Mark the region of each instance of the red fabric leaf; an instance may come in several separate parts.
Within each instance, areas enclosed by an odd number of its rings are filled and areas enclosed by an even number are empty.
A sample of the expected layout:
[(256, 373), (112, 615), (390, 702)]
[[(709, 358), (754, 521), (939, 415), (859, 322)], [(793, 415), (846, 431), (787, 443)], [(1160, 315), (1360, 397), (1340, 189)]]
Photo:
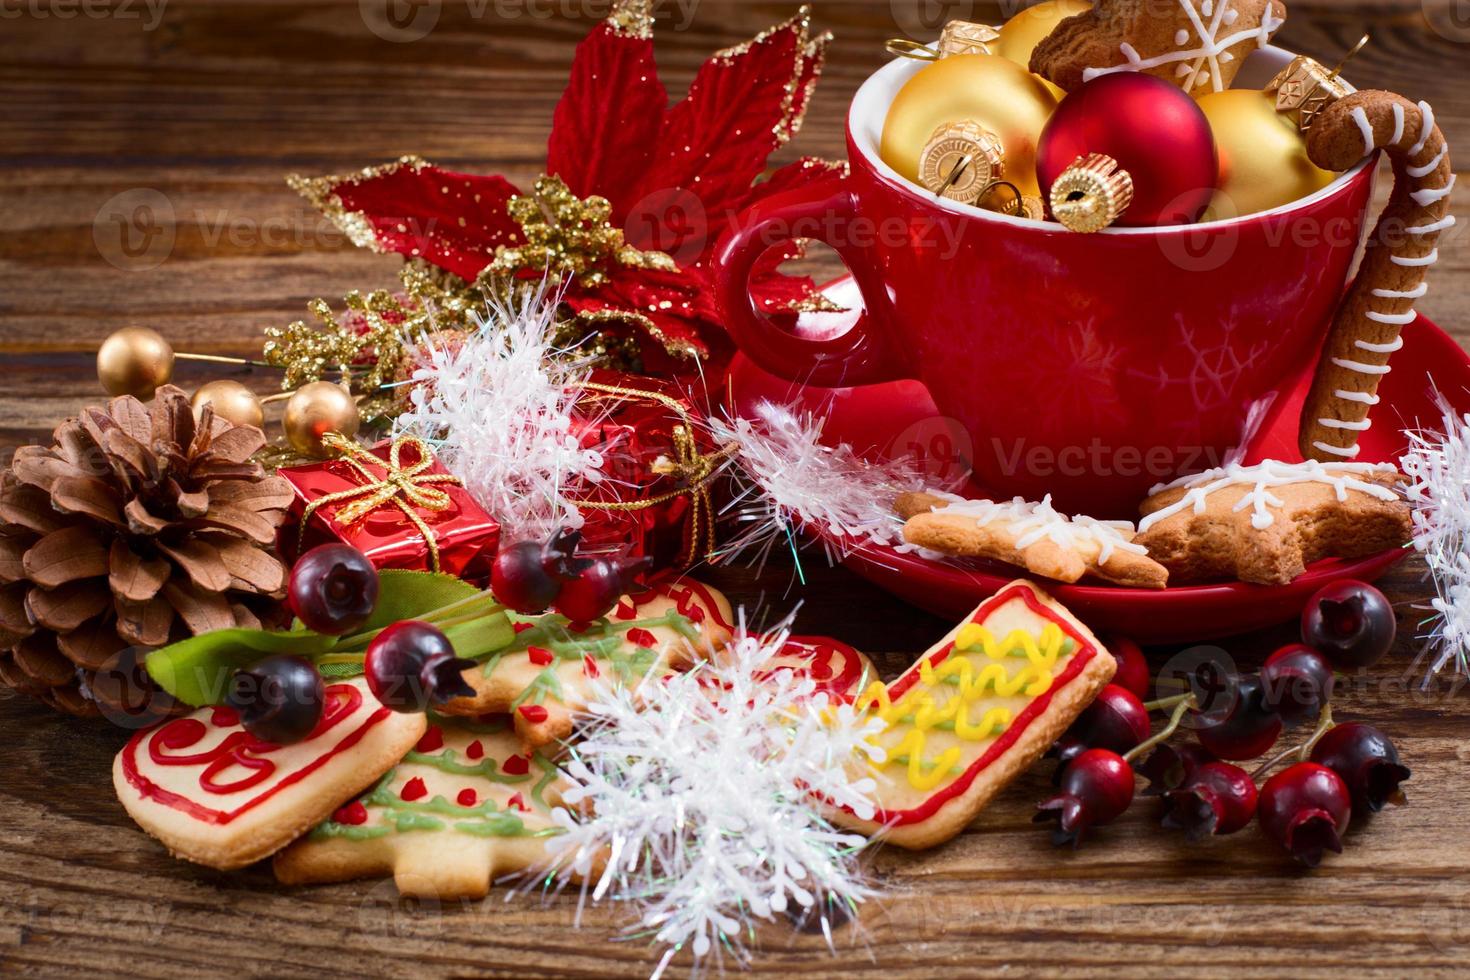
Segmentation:
[(686, 98), (669, 110), (657, 156), (639, 185), (638, 198), (687, 192), (699, 202), (707, 216), (724, 215), (748, 192), (752, 182), (765, 167), (766, 158), (796, 130), (807, 95), (795, 91), (809, 86), (820, 67), (828, 37), (811, 38), (806, 10), (795, 18), (738, 47), (717, 54), (700, 68)]
[(633, 190), (649, 165), (658, 143), (668, 104), (668, 96), (657, 75), (651, 33), (621, 26), (613, 17), (600, 23), (577, 47), (566, 88), (556, 108), (548, 144), (546, 172), (561, 177), (572, 192), (580, 197), (598, 194), (612, 202), (614, 223), (621, 224), (634, 201)]
[(409, 156), (398, 162), (352, 175), (289, 179), (292, 186), (326, 214), (359, 246), (425, 260), (470, 281), (494, 259), (496, 247), (521, 243), (520, 229), (507, 212), (508, 201), (519, 191), (503, 177), (459, 174), (436, 167)]

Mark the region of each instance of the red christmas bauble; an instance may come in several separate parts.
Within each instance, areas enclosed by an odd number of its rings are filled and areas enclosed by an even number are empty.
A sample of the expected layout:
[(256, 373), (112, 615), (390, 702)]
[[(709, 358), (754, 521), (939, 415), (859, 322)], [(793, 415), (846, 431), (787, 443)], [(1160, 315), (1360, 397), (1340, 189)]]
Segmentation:
[(1113, 158), (1133, 178), (1134, 199), (1115, 224), (1135, 227), (1182, 224), (1197, 221), (1212, 199), (1219, 178), (1217, 153), (1209, 121), (1194, 100), (1180, 88), (1152, 76), (1138, 73), (1118, 73), (1097, 77), (1065, 97), (1044, 128), (1038, 148), (1038, 178), (1047, 199), (1057, 178), (1081, 157), (1099, 152)]

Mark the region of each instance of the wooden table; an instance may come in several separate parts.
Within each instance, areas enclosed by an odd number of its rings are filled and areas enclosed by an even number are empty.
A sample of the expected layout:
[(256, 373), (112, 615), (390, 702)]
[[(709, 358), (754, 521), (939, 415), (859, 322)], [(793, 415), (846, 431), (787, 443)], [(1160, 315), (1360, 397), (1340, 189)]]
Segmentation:
[[(536, 0), (444, 4), (435, 29), (413, 44), (375, 37), (352, 0), (184, 2), (112, 0), (109, 16), (70, 0), (3, 0), (0, 7), (0, 306), (0, 446), (40, 441), (59, 419), (100, 398), (92, 369), (95, 347), (108, 332), (133, 322), (155, 326), (181, 348), (243, 355), (258, 349), (263, 327), (297, 318), (308, 299), (391, 283), (397, 260), (357, 251), (282, 184), (285, 172), (334, 173), (414, 152), (453, 169), (505, 173), (523, 186), (539, 170), (548, 123), (575, 45), (607, 3)], [(838, 959), (817, 938), (768, 929), (755, 969), (765, 974), (927, 976), (1093, 974), (1115, 969), (1131, 976), (1329, 974), (1400, 976), (1413, 968), (1447, 972), (1470, 964), (1470, 853), (1458, 838), (1470, 810), (1464, 738), (1470, 708), (1446, 686), (1418, 693), (1408, 638), (1388, 661), (1348, 687), (1338, 714), (1377, 722), (1396, 738), (1414, 772), (1409, 805), (1353, 827), (1345, 854), (1306, 874), (1255, 833), (1193, 847), (1158, 829), (1143, 805), (1075, 853), (1053, 850), (1029, 819), (1047, 776), (1026, 777), (953, 843), (925, 854), (880, 853), (874, 862), (889, 895), (838, 936)], [(396, 901), (389, 883), (283, 891), (263, 868), (223, 875), (173, 861), (123, 814), (112, 793), (108, 766), (125, 733), (68, 720), (4, 691), (0, 708), (0, 972), (123, 971), (156, 974), (646, 975), (653, 960), (641, 942), (609, 943), (619, 920), (598, 910), (573, 932), (571, 900), (419, 908)], [(1356, 82), (1431, 100), (1448, 134), (1470, 134), (1470, 10), (1459, 0), (1462, 30), (1431, 31), (1412, 0), (1295, 0), (1284, 43), (1330, 60), (1370, 27), (1376, 39), (1352, 70)], [(854, 641), (894, 672), (947, 628), (844, 571), (808, 561), (808, 586), (791, 587), (790, 565), (712, 576), (736, 601), (783, 610), (800, 597), (799, 630)], [(838, 35), (802, 135), (783, 152), (841, 156), (843, 111), (859, 82), (883, 61), (882, 44), (918, 3), (818, 3), (815, 22)], [(793, 4), (705, 1), (692, 12), (668, 4), (659, 57), (671, 91), (680, 92), (703, 57), (789, 15)], [(1424, 311), (1463, 340), (1470, 320), (1470, 251), (1458, 233), (1446, 245)], [(1410, 634), (1425, 590), (1417, 563), (1405, 564), (1387, 583)], [(1230, 643), (1238, 657), (1258, 657), (1290, 631)], [(130, 250), (121, 249), (115, 214), (138, 215)], [(956, 15), (997, 20), (993, 3), (954, 5)], [(194, 385), (211, 374), (185, 364), (178, 380)], [(1465, 214), (1470, 187), (1454, 197)]]

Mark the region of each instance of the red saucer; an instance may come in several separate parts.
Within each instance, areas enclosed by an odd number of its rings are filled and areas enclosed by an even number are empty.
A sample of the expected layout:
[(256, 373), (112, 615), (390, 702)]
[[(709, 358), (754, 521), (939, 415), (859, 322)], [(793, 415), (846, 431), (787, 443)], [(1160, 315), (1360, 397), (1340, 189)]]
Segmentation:
[[(1320, 587), (1342, 578), (1374, 580), (1407, 555), (1408, 549), (1397, 549), (1356, 561), (1330, 559), (1316, 563), (1286, 587), (1236, 583), (1148, 590), (1109, 586), (1049, 585), (1047, 590), (1097, 630), (1117, 633), (1151, 645), (1216, 639), (1292, 620)], [(730, 371), (730, 389), (734, 410), (741, 411), (761, 399), (792, 403), (828, 418), (823, 437), (833, 444), (844, 441), (873, 459), (908, 453), (941, 460), (952, 457), (954, 440), (967, 438), (944, 422), (922, 384), (905, 382), (846, 389), (808, 389), (770, 376), (737, 354)], [(1405, 346), (1394, 356), (1393, 371), (1382, 382), (1374, 427), (1361, 437), (1361, 462), (1396, 461), (1408, 445), (1403, 429), (1439, 423), (1431, 388), (1438, 387), (1460, 411), (1470, 411), (1470, 354), (1422, 315), (1403, 331)], [(998, 563), (977, 562), (965, 568), (864, 543), (848, 553), (843, 563), (861, 576), (913, 604), (947, 618), (960, 618), (1023, 572)], [(1309, 380), (1305, 375), (1279, 421), (1252, 441), (1247, 463), (1269, 458), (1297, 460), (1295, 425)], [(802, 332), (840, 332), (842, 314), (823, 314), (802, 324)], [(847, 280), (840, 280), (827, 289), (839, 302), (854, 302)]]

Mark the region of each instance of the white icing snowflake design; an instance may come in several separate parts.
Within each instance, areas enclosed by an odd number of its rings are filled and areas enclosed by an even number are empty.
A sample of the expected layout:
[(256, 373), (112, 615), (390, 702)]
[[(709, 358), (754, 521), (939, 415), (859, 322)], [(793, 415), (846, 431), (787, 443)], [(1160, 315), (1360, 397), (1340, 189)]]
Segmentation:
[(1384, 501), (1398, 500), (1400, 495), (1388, 487), (1369, 481), (1370, 477), (1394, 474), (1398, 471), (1392, 465), (1361, 463), (1324, 463), (1313, 460), (1295, 464), (1269, 460), (1252, 466), (1235, 464), (1153, 487), (1150, 496), (1175, 489), (1188, 488), (1180, 500), (1148, 515), (1140, 522), (1139, 529), (1144, 533), (1154, 525), (1187, 509), (1192, 509), (1195, 514), (1204, 513), (1211, 495), (1225, 489), (1243, 486), (1251, 488), (1232, 508), (1236, 512), (1252, 508), (1252, 526), (1258, 530), (1270, 527), (1276, 519), (1270, 508), (1283, 508), (1284, 501), (1272, 493), (1273, 489), (1300, 483), (1317, 483), (1332, 487), (1339, 501), (1345, 501), (1350, 490), (1362, 492)]
[(1060, 547), (1074, 551), (1098, 550), (1098, 564), (1105, 564), (1117, 550), (1146, 556), (1147, 549), (1132, 542), (1134, 525), (1125, 521), (1101, 521), (1082, 515), (1069, 517), (1054, 510), (1049, 494), (1040, 502), (1028, 502), (1019, 496), (1008, 502), (972, 500), (945, 493), (933, 493), (949, 503), (934, 512), (972, 518), (981, 528), (996, 522), (1009, 523), (1017, 533), (1016, 549), (1023, 550), (1047, 538)]
[(1124, 71), (1145, 71), (1177, 62), (1176, 75), (1183, 90), (1192, 94), (1196, 88), (1207, 86), (1217, 92), (1225, 89), (1220, 66), (1235, 60), (1231, 49), (1242, 42), (1254, 39), (1260, 47), (1265, 47), (1275, 32), (1284, 24), (1284, 20), (1276, 17), (1268, 4), (1258, 27), (1237, 31), (1231, 30), (1240, 19), (1240, 12), (1234, 5), (1234, 0), (1204, 0), (1177, 0), (1191, 22), (1192, 30), (1181, 27), (1174, 39), (1178, 50), (1147, 58), (1142, 57), (1132, 44), (1125, 42), (1120, 46), (1126, 63), (1108, 68), (1087, 68), (1083, 75), (1084, 82), (1103, 75)]

